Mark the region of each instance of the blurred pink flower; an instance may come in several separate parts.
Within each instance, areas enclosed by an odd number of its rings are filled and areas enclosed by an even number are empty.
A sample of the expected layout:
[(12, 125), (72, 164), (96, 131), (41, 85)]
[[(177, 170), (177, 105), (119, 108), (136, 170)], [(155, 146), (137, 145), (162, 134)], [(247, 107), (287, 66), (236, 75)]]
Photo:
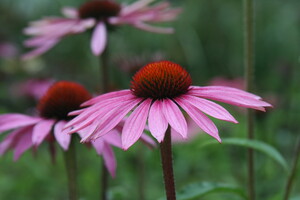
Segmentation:
[(89, 127), (89, 131), (85, 133), (82, 142), (94, 140), (106, 134), (110, 131), (132, 110), (134, 110), (125, 121), (122, 131), (122, 148), (126, 150), (140, 138), (146, 125), (147, 119), (150, 132), (159, 142), (163, 141), (168, 125), (180, 134), (183, 138), (187, 138), (187, 125), (186, 120), (180, 108), (182, 108), (195, 122), (202, 130), (221, 142), (216, 126), (204, 113), (221, 120), (237, 123), (233, 116), (225, 109), (221, 106), (204, 98), (219, 101), (238, 106), (250, 108), (263, 111), (271, 105), (261, 100), (259, 96), (234, 88), (218, 86), (209, 86), (205, 87), (191, 86), (192, 81), (190, 75), (179, 65), (168, 61), (152, 62), (145, 66), (134, 75), (131, 84), (131, 89), (107, 93), (94, 98), (82, 104), (82, 106), (90, 106), (70, 113), (70, 115), (80, 115), (68, 122), (64, 129), (69, 129), (73, 128), (70, 133), (75, 132), (83, 128)]
[(18, 51), (17, 47), (13, 44), (9, 42), (0, 42), (0, 57), (5, 58), (10, 58), (15, 56), (18, 55)]
[(42, 97), (47, 91), (50, 87), (55, 81), (52, 79), (30, 79), (12, 86), (11, 91), (11, 93), (15, 96), (24, 96), (32, 98), (37, 101), (41, 99)]
[(63, 8), (63, 13), (66, 18), (52, 17), (48, 17), (38, 21), (32, 22), (29, 27), (24, 30), (25, 34), (34, 36), (33, 38), (25, 41), (25, 46), (35, 48), (35, 49), (30, 52), (23, 55), (24, 59), (32, 58), (45, 52), (55, 45), (64, 37), (68, 35), (78, 34), (83, 32), (90, 28), (94, 28), (91, 40), (91, 48), (94, 55), (99, 55), (105, 50), (107, 39), (107, 26), (111, 25), (115, 26), (128, 24), (136, 28), (151, 32), (162, 33), (173, 33), (173, 29), (171, 28), (156, 27), (148, 24), (149, 23), (173, 21), (182, 10), (178, 8), (172, 10), (168, 2), (162, 2), (150, 7), (149, 4), (155, 0), (139, 0), (130, 5), (120, 5), (112, 0), (95, 0), (93, 1), (89, 1), (81, 6), (79, 9), (71, 8)]
[[(9, 149), (14, 149), (14, 160), (18, 160), (21, 155), (28, 149), (32, 147), (36, 148), (44, 141), (51, 143), (55, 141), (61, 146), (64, 151), (67, 151), (71, 140), (71, 136), (63, 131), (63, 128), (67, 122), (71, 119), (67, 114), (72, 111), (78, 109), (81, 103), (91, 98), (91, 95), (80, 85), (76, 83), (64, 81), (60, 81), (52, 85), (47, 92), (41, 99), (37, 107), (39, 112), (39, 116), (31, 116), (13, 113), (0, 115), (0, 133), (2, 133), (13, 129), (0, 144), (0, 155), (2, 155)], [(114, 154), (111, 146), (121, 147), (121, 138), (119, 128), (117, 125), (115, 129), (111, 129), (109, 134), (105, 137), (103, 137), (99, 140), (91, 142), (98, 154), (103, 156), (106, 167), (112, 176), (115, 176), (116, 162)], [(153, 140), (147, 136), (143, 136), (143, 140), (148, 144), (152, 146), (155, 145)], [(79, 135), (83, 134), (85, 130), (80, 130)]]

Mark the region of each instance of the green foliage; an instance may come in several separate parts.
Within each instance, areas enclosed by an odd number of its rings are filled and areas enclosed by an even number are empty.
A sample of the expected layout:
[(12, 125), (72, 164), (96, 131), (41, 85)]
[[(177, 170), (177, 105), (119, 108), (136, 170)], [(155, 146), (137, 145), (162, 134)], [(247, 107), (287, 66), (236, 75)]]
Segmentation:
[[(243, 138), (225, 138), (227, 139), (223, 139), (221, 144), (219, 145), (235, 145), (247, 148), (251, 148), (255, 150), (259, 151), (265, 154), (269, 157), (271, 158), (283, 167), (283, 168), (287, 173), (288, 169), (288, 166), (286, 161), (280, 153), (273, 147), (261, 141), (256, 140), (252, 140)], [(219, 143), (213, 140), (210, 140), (200, 145), (201, 148), (207, 147), (207, 146), (215, 144), (219, 144)]]

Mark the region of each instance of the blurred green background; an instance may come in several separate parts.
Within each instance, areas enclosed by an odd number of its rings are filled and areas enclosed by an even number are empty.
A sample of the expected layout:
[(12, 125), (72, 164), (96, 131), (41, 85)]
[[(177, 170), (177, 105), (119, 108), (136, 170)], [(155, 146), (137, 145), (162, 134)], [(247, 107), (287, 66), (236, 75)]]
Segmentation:
[[(158, 56), (180, 64), (190, 72), (193, 79), (193, 85), (207, 85), (214, 77), (223, 77), (231, 79), (243, 76), (243, 6), (241, 0), (174, 0), (170, 3), (175, 7), (183, 7), (183, 12), (177, 20), (166, 25), (175, 27), (176, 33), (172, 35), (149, 33), (127, 26), (119, 27), (109, 35), (110, 67), (111, 89), (128, 88), (131, 74), (121, 70), (123, 65), (137, 65), (141, 67)], [(273, 109), (268, 109), (267, 113), (257, 113), (256, 138), (275, 147), (283, 155), (290, 167), (296, 142), (296, 138), (300, 136), (300, 89), (299, 85), (300, 27), (300, 0), (257, 0), (255, 4), (255, 69), (255, 83), (256, 93), (275, 105)], [(10, 43), (16, 48), (16, 54), (0, 58), (0, 113), (25, 112), (36, 103), (27, 99), (13, 95), (13, 85), (31, 78), (52, 78), (56, 80), (68, 80), (80, 82), (95, 94), (99, 92), (100, 75), (98, 59), (91, 54), (89, 45), (90, 33), (67, 37), (52, 49), (40, 57), (27, 61), (21, 61), (18, 56), (27, 51), (21, 44), (26, 38), (22, 32), (29, 22), (47, 16), (61, 16), (60, 9), (65, 6), (80, 6), (84, 0), (25, 0), (0, 0), (0, 43)], [(67, 186), (63, 158), (58, 147), (56, 164), (52, 165), (47, 144), (43, 144), (33, 156), (28, 150), (18, 162), (13, 162), (11, 152), (0, 158), (0, 199), (12, 200), (17, 199), (27, 200), (38, 199), (48, 200), (57, 199), (67, 199)], [(236, 185), (246, 190), (246, 148), (224, 145), (214, 145), (201, 148), (201, 144), (214, 139), (200, 132), (198, 137), (187, 143), (174, 145), (174, 168), (178, 191), (187, 184), (202, 181), (224, 183)], [(164, 195), (164, 190), (159, 153), (158, 149), (150, 150), (137, 143), (126, 152), (115, 148), (118, 164), (116, 178), (110, 181), (110, 199), (134, 200), (139, 198), (141, 180), (143, 176), (145, 197), (149, 200), (158, 199)], [(258, 199), (267, 199), (274, 200), (281, 199), (288, 174), (275, 161), (258, 152), (255, 157), (256, 163), (256, 186)], [(93, 150), (77, 143), (80, 192), (80, 200), (98, 199), (99, 193), (100, 159)], [(235, 137), (246, 138), (245, 115), (241, 111), (228, 108), (240, 123), (236, 125), (213, 120), (219, 128), (221, 138)], [(232, 200), (242, 198), (228, 193), (214, 193), (200, 199), (208, 200), (225, 199)], [(300, 198), (300, 183), (298, 175), (292, 194), (295, 200)], [(128, 3), (133, 1), (120, 0), (119, 2)], [(1, 141), (6, 134), (1, 134)]]

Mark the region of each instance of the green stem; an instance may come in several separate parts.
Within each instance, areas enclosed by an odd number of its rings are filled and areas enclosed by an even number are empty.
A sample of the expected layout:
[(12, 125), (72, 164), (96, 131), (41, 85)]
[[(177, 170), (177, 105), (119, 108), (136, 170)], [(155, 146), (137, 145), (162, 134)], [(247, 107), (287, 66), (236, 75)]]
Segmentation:
[(171, 138), (171, 134), (170, 127), (168, 127), (168, 128), (165, 135), (164, 141), (160, 144), (161, 160), (162, 164), (163, 172), (164, 179), (165, 189), (167, 200), (176, 200), (175, 181), (174, 182), (173, 168), (172, 149)]
[(69, 148), (68, 150), (64, 152), (64, 156), (66, 169), (68, 180), (68, 184), (69, 200), (77, 200), (78, 198), (78, 193), (77, 195), (78, 190), (77, 185), (77, 171), (76, 156), (75, 139), (73, 135), (72, 137)]
[(295, 151), (294, 158), (292, 166), (291, 172), (288, 178), (284, 195), (284, 200), (288, 200), (291, 192), (292, 186), (296, 177), (297, 167), (299, 161), (300, 153), (300, 136), (298, 139), (298, 143), (295, 145), (297, 145)]
[[(245, 52), (244, 61), (245, 69), (246, 91), (253, 91), (254, 85), (254, 28), (254, 0), (244, 0), (244, 44)], [(248, 191), (250, 200), (255, 200), (255, 186), (254, 188), (255, 183), (254, 154), (253, 150), (249, 148), (248, 151)], [(254, 139), (254, 112), (251, 110), (247, 110), (247, 134), (249, 139)]]
[(107, 200), (108, 196), (107, 198), (108, 182), (109, 179), (108, 172), (104, 163), (104, 160), (102, 160), (102, 168), (101, 183), (102, 190), (101, 191), (101, 200)]

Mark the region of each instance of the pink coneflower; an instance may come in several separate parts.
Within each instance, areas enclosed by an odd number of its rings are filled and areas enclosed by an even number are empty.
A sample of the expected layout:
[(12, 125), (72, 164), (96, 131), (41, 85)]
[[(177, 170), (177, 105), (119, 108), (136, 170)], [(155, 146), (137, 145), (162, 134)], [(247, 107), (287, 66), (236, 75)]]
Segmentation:
[[(1, 133), (14, 129), (0, 144), (0, 155), (2, 155), (9, 149), (14, 149), (14, 160), (16, 160), (28, 149), (32, 147), (37, 148), (42, 142), (46, 141), (51, 144), (55, 141), (66, 151), (68, 150), (71, 140), (71, 136), (63, 132), (63, 128), (67, 122), (72, 118), (66, 114), (79, 108), (80, 104), (90, 99), (91, 95), (80, 85), (76, 83), (64, 81), (60, 81), (52, 85), (47, 92), (41, 99), (37, 107), (40, 116), (31, 116), (20, 114), (4, 114), (0, 115), (0, 133)], [(107, 137), (103, 137), (96, 141), (91, 142), (98, 154), (103, 156), (106, 167), (112, 176), (115, 176), (116, 164), (116, 160), (111, 145), (121, 148), (120, 124), (115, 127), (116, 128), (110, 130), (110, 134), (107, 134)], [(153, 146), (153, 142), (148, 136), (144, 135), (142, 139), (147, 144)], [(85, 130), (81, 130), (79, 134), (85, 134)]]
[(169, 126), (179, 133), (183, 138), (187, 138), (187, 125), (186, 120), (183, 114), (183, 109), (189, 115), (202, 130), (221, 142), (217, 128), (213, 122), (205, 114), (221, 120), (237, 123), (233, 116), (225, 109), (221, 106), (207, 99), (215, 100), (242, 107), (252, 108), (258, 110), (265, 111), (265, 107), (272, 106), (262, 100), (259, 96), (237, 89), (228, 87), (216, 86), (199, 87), (191, 85), (192, 81), (190, 75), (179, 65), (168, 61), (152, 62), (145, 66), (134, 75), (131, 82), (131, 89), (107, 93), (94, 98), (82, 104), (82, 106), (90, 106), (69, 114), (74, 115), (79, 115), (68, 123), (64, 128), (75, 128), (69, 132), (72, 133), (86, 127), (90, 127), (90, 131), (86, 133), (82, 140), (84, 142), (96, 139), (106, 134), (112, 129), (129, 113), (134, 110), (126, 120), (122, 132), (122, 147), (126, 150), (139, 139), (145, 127), (147, 121), (151, 133), (159, 142), (163, 141), (166, 131)]
[(91, 48), (94, 55), (100, 55), (105, 49), (107, 37), (107, 26), (115, 26), (127, 24), (142, 30), (159, 33), (172, 33), (174, 29), (170, 28), (157, 27), (147, 24), (149, 23), (173, 21), (182, 9), (171, 9), (168, 2), (162, 2), (150, 7), (149, 4), (155, 0), (140, 0), (130, 5), (120, 5), (112, 0), (95, 0), (87, 2), (77, 9), (73, 8), (64, 8), (63, 13), (66, 18), (50, 17), (31, 23), (29, 27), (24, 30), (25, 34), (35, 36), (31, 39), (25, 41), (25, 46), (35, 48), (34, 50), (24, 55), (23, 58), (30, 58), (42, 54), (51, 48), (60, 41), (63, 37), (83, 32), (90, 28), (94, 28), (91, 40)]

